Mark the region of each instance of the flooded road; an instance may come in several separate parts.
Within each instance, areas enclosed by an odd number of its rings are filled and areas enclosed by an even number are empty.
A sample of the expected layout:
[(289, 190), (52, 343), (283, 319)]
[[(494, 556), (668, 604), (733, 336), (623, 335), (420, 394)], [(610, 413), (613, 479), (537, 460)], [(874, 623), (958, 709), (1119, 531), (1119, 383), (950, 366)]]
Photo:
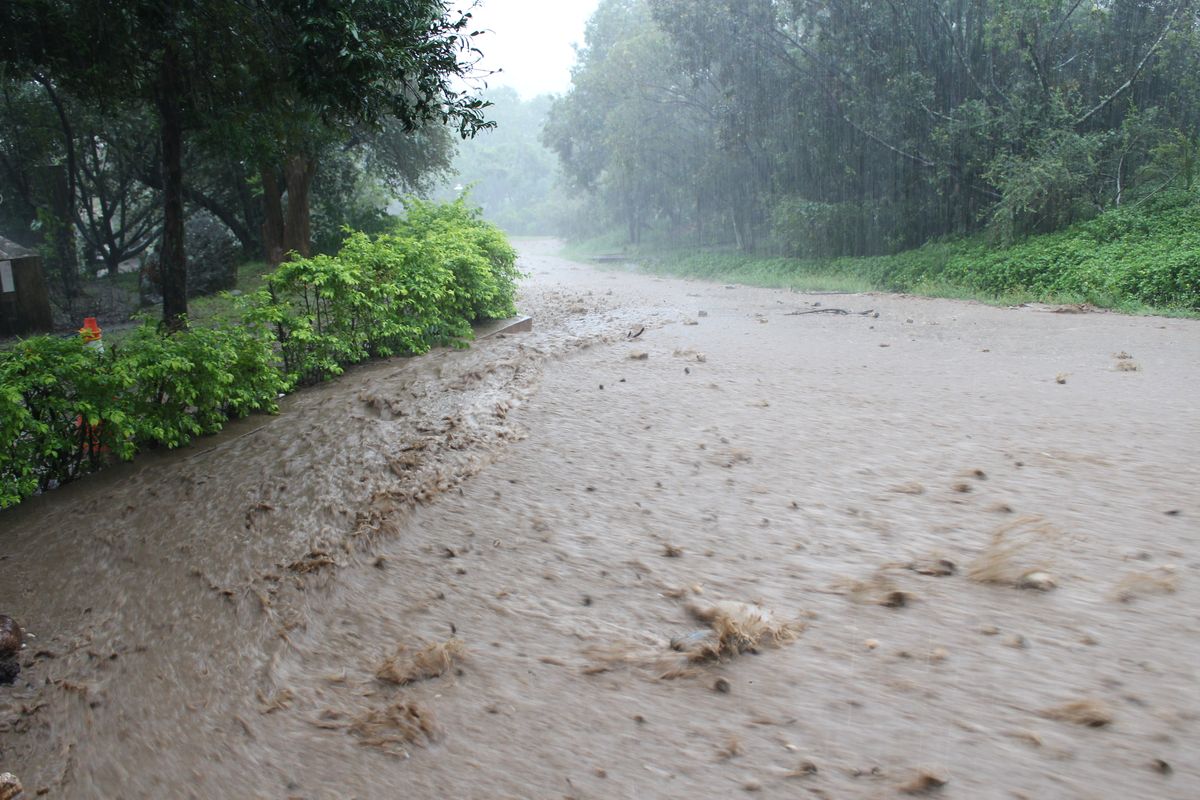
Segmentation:
[[(966, 798), (1192, 798), (1200, 780), (1200, 424), (1200, 325), (1193, 321), (1052, 312), (883, 295), (807, 295), (600, 271), (556, 257), (552, 242), (522, 243), (523, 310), (535, 317), (535, 332), (488, 339), (467, 350), (373, 364), (288, 399), (279, 417), (247, 419), (183, 452), (154, 454), (0, 514), (0, 608), (32, 632), (16, 685), (0, 688), (0, 770), (18, 774), (29, 797), (408, 798), (895, 797), (904, 792)], [(727, 638), (718, 610), (740, 604), (788, 635)]]

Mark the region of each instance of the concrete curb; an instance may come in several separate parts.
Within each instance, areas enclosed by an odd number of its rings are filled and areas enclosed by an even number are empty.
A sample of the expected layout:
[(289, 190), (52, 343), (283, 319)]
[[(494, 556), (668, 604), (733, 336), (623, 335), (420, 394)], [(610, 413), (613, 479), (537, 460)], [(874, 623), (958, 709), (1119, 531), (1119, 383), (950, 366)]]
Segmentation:
[(507, 319), (486, 321), (475, 326), (475, 337), (477, 341), (492, 337), (499, 334), (522, 333), (531, 332), (533, 327), (532, 316), (520, 316)]

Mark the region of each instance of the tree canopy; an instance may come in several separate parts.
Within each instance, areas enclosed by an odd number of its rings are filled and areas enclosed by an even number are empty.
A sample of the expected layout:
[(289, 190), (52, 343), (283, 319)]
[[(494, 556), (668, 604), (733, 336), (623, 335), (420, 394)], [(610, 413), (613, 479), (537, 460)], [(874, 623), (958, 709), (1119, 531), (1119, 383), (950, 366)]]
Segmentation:
[(635, 242), (646, 224), (752, 248), (766, 240), (784, 252), (817, 256), (878, 253), (913, 247), (935, 237), (986, 230), (1004, 241), (1057, 228), (1193, 178), (1200, 126), (1200, 18), (1194, 0), (780, 0), (603, 0), (588, 29), (571, 90), (555, 107), (545, 137), (579, 187), (593, 187), (612, 221), (621, 223)]
[(96, 112), (110, 116), (146, 111), (157, 121), (159, 174), (142, 176), (158, 190), (162, 201), (161, 269), (165, 320), (174, 321), (186, 313), (186, 264), (183, 247), (186, 145), (209, 149), (237, 165), (230, 171), (239, 181), (260, 181), (267, 254), (279, 260), (288, 249), (308, 253), (310, 239), (309, 194), (319, 155), (363, 139), (363, 133), (388, 127), (410, 135), (428, 127), (451, 126), (466, 138), (488, 125), (483, 100), (461, 89), (459, 79), (470, 76), (475, 52), (469, 14), (452, 11), (445, 0), (306, 0), (286, 3), (275, 0), (206, 0), (198, 4), (172, 0), (15, 0), (0, 7), (0, 27), (6, 31), (5, 51), (0, 52), (0, 69), (6, 82), (36, 81)]

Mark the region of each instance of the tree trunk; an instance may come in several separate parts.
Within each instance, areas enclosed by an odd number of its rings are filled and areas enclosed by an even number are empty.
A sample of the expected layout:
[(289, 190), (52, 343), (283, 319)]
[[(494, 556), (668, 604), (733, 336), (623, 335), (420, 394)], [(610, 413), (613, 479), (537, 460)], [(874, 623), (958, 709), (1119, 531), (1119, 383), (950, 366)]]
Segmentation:
[(163, 322), (169, 330), (180, 330), (184, 325), (187, 312), (187, 271), (184, 241), (183, 169), (182, 162), (183, 138), (183, 116), (180, 101), (181, 91), (177, 56), (173, 44), (168, 43), (160, 72), (160, 94), (158, 100), (161, 130), (163, 199), (163, 235), (160, 259), (160, 278), (163, 300)]
[(50, 166), (39, 169), (38, 174), (42, 187), (42, 239), (52, 250), (54, 264), (62, 285), (68, 304), (80, 294), (80, 277), (73, 220), (74, 204), (69, 171), (60, 166)]
[(284, 171), (287, 193), (287, 206), (284, 230), (284, 250), (288, 253), (294, 252), (305, 258), (311, 257), (310, 189), (316, 166), (315, 160), (301, 155), (292, 155), (286, 162)]
[(264, 256), (269, 267), (274, 267), (281, 263), (284, 257), (284, 222), (282, 204), (282, 193), (275, 171), (265, 167), (261, 169), (263, 193), (264, 218), (262, 235), (264, 250)]

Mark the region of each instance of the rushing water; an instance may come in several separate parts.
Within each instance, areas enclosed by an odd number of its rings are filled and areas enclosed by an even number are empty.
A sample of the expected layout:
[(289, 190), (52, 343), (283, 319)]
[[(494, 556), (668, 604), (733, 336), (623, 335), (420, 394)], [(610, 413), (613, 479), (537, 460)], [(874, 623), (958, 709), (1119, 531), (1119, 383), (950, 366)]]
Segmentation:
[[(484, 340), (470, 349), (377, 363), (287, 399), (279, 417), (252, 417), (183, 451), (150, 455), (0, 514), (0, 608), (33, 632), (16, 686), (0, 688), (0, 767), (52, 797), (479, 797), (719, 797), (754, 789), (767, 796), (889, 796), (925, 769), (957, 797), (1188, 797), (1199, 781), (1200, 715), (1197, 554), (1200, 340), (1195, 321), (1056, 314), (888, 296), (815, 297), (598, 271), (556, 258), (547, 242), (526, 243), (524, 309), (535, 316), (535, 332)], [(805, 628), (797, 640), (662, 678), (672, 639), (705, 627), (686, 611), (686, 601), (751, 601)], [(466, 651), (442, 676), (396, 687), (375, 672), (398, 648), (457, 640)], [(971, 580), (971, 565), (1047, 573), (1059, 587), (1047, 593)], [(1113, 722), (1097, 729), (1047, 717), (1046, 710), (1077, 699), (1101, 703)], [(953, 561), (955, 575), (924, 575), (906, 564)], [(820, 302), (856, 313), (788, 316)], [(1112, 353), (1132, 352), (1142, 370), (1117, 371)], [(988, 545), (1006, 523), (1012, 551)]]

